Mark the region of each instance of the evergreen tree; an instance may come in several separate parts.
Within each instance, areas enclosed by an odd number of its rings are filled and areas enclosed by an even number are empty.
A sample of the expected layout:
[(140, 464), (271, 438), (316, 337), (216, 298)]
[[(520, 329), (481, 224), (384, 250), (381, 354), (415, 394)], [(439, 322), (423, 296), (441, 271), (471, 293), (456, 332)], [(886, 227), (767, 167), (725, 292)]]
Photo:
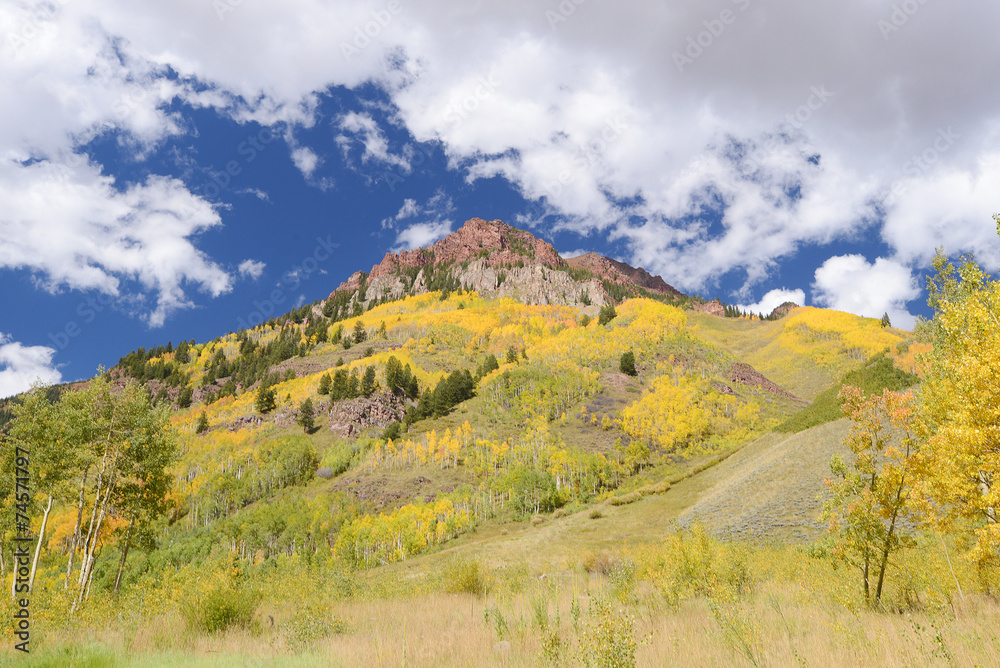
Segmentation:
[(303, 428), (305, 433), (309, 433), (315, 428), (315, 414), (313, 404), (310, 398), (306, 398), (299, 407), (299, 416), (297, 421)]
[(882, 317), (880, 322), (883, 328), (891, 326), (891, 324), (889, 316), (887, 312), (885, 312)]
[(197, 421), (195, 430), (196, 434), (200, 434), (204, 432), (209, 428), (209, 424), (206, 413), (203, 409)]
[(506, 363), (515, 363), (517, 360), (517, 351), (513, 345), (508, 348), (506, 355)]
[(174, 352), (174, 361), (180, 364), (185, 364), (189, 362), (189, 346), (186, 341), (182, 341), (177, 347)]
[(605, 326), (618, 315), (612, 304), (608, 304), (600, 309), (598, 321), (600, 325)]
[(635, 367), (635, 357), (632, 350), (628, 350), (621, 355), (619, 367), (621, 372), (631, 376), (637, 376), (637, 371)]
[(361, 320), (357, 320), (353, 332), (354, 343), (360, 343), (366, 341), (367, 335), (364, 324)]
[(323, 395), (328, 395), (330, 392), (330, 388), (332, 379), (329, 373), (324, 373), (320, 379), (318, 390), (318, 394)]
[(256, 396), (256, 408), (259, 413), (266, 414), (272, 411), (276, 408), (276, 399), (274, 390), (262, 384), (258, 389)]
[(373, 394), (377, 387), (375, 366), (368, 366), (365, 371), (361, 384), (360, 391), (363, 396), (368, 397)]
[(181, 392), (178, 397), (178, 406), (181, 408), (186, 408), (190, 407), (192, 402), (193, 396), (193, 387), (187, 385)]

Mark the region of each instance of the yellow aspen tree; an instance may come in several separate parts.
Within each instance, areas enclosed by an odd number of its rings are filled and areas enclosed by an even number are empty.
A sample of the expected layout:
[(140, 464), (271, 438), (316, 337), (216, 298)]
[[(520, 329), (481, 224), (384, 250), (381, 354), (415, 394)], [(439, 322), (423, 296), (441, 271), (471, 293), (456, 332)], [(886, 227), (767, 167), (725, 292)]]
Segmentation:
[(829, 520), (834, 555), (859, 569), (866, 601), (877, 607), (880, 603), (887, 568), (891, 554), (911, 543), (912, 539), (900, 530), (900, 520), (905, 512), (913, 481), (912, 462), (917, 440), (910, 429), (913, 414), (912, 395), (885, 390), (883, 394), (866, 397), (857, 387), (845, 386), (839, 394), (844, 413), (854, 424), (846, 440), (854, 459), (849, 465), (836, 454), (831, 463), (832, 477), (826, 481), (833, 497), (825, 504), (823, 518)]
[(928, 517), (946, 529), (957, 519), (972, 521), (977, 541), (970, 555), (980, 566), (1000, 564), (1000, 525), (997, 521), (1000, 507), (1000, 283), (984, 273), (971, 257), (965, 257), (957, 271), (939, 252), (933, 263), (938, 275), (929, 280), (930, 304), (937, 312), (926, 328), (934, 349), (924, 358), (926, 375), (921, 389), (920, 424), (926, 441), (918, 460), (922, 480), (921, 491), (927, 502)]

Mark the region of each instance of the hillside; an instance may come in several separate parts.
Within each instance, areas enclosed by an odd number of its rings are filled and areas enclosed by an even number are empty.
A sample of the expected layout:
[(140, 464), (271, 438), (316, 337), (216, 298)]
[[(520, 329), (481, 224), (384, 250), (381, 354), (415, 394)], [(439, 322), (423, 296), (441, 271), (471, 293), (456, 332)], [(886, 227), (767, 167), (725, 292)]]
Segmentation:
[[(151, 524), (150, 540), (132, 550), (122, 582), (126, 591), (187, 577), (220, 582), (228, 568), (247, 573), (296, 572), (302, 566), (328, 574), (386, 571), (417, 580), (457, 559), (471, 559), (498, 570), (529, 559), (538, 571), (560, 569), (583, 554), (656, 543), (672, 528), (699, 525), (718, 537), (808, 539), (814, 536), (831, 454), (843, 449), (844, 421), (824, 424), (791, 436), (770, 432), (876, 354), (902, 355), (906, 333), (845, 313), (797, 307), (778, 320), (721, 317), (685, 308), (691, 301), (645, 271), (593, 256), (563, 261), (547, 243), (498, 222), (475, 219), (430, 248), (388, 256), (368, 274), (355, 273), (327, 298), (255, 327), (205, 342), (189, 341), (130, 352), (104, 378), (117, 389), (138, 380), (159, 405), (168, 406), (181, 456), (169, 468), (171, 488), (163, 514)], [(43, 590), (59, 591), (78, 508), (63, 501), (53, 508), (39, 577)], [(102, 535), (92, 588), (95, 598), (113, 591), (127, 523), (112, 514)], [(307, 399), (315, 414), (312, 425), (301, 426)], [(626, 352), (634, 357), (635, 375), (623, 372)]]

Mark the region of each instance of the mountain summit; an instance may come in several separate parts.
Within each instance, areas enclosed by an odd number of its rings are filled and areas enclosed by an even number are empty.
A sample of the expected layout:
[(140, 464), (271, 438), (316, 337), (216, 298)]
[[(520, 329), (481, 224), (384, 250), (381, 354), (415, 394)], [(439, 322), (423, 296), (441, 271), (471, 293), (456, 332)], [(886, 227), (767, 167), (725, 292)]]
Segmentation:
[(648, 296), (672, 301), (685, 299), (684, 295), (666, 283), (659, 277), (621, 262), (592, 253), (566, 260), (562, 258), (551, 244), (524, 230), (517, 229), (501, 221), (471, 218), (458, 230), (430, 246), (397, 253), (387, 253), (382, 262), (372, 267), (370, 272), (355, 272), (330, 295), (369, 307), (373, 301), (383, 301), (436, 290), (472, 289), (487, 296), (509, 297), (528, 304), (561, 304), (596, 308), (634, 296)]

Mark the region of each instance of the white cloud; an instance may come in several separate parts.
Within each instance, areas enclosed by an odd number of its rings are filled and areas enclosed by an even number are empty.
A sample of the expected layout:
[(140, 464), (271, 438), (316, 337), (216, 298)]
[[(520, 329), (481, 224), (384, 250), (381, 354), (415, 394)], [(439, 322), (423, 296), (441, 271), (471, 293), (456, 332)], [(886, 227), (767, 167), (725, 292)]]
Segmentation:
[[(675, 60), (718, 14), (718, 8), (695, 2), (652, 7), (649, 3), (583, 3), (554, 24), (546, 13), (562, 9), (525, 0), (460, 7), (443, 0), (407, 4), (380, 24), (376, 34), (356, 43), (376, 12), (386, 12), (385, 0), (290, 0), (284, 3), (233, 3), (221, 14), (209, 3), (187, 0), (149, 5), (115, 0), (60, 4), (32, 38), (4, 45), (0, 98), (18, 103), (0, 106), (0, 155), (22, 160), (55, 155), (112, 128), (142, 149), (185, 128), (166, 103), (175, 99), (218, 110), (238, 120), (313, 125), (319, 97), (333, 86), (380, 85), (388, 95), (391, 122), (421, 141), (439, 141), (451, 164), (473, 179), (500, 175), (559, 214), (545, 221), (583, 232), (598, 230), (630, 243), (631, 259), (681, 288), (700, 289), (732, 270), (745, 274), (745, 291), (766, 279), (776, 262), (800, 248), (875, 230), (881, 193), (898, 180), (906, 185), (906, 196), (888, 205), (885, 226), (878, 230), (902, 263), (925, 263), (930, 245), (945, 241), (954, 252), (973, 250), (997, 267), (1000, 255), (987, 210), (1000, 173), (1000, 87), (988, 86), (1000, 48), (992, 29), (1000, 19), (1000, 4), (923, 3), (891, 34), (878, 27), (894, 11), (888, 2), (803, 3), (786, 0), (723, 3), (736, 17), (683, 68)], [(341, 143), (350, 153), (361, 144), (361, 162), (410, 170), (413, 156), (391, 146), (386, 133), (369, 113), (351, 112), (338, 119)], [(26, 0), (0, 6), (0, 35), (22, 35), (24, 23), (48, 4)], [(942, 123), (960, 135), (946, 150), (934, 147)], [(709, 214), (722, 214), (721, 225), (708, 226)], [(170, 80), (159, 75), (169, 66), (179, 76)], [(913, 157), (933, 157), (914, 168)]]
[(805, 306), (805, 294), (803, 290), (799, 289), (791, 290), (784, 288), (770, 290), (757, 302), (753, 304), (743, 305), (739, 305), (738, 308), (745, 312), (768, 315), (777, 307), (787, 302), (792, 302), (800, 306)]
[(339, 119), (338, 126), (344, 132), (336, 138), (346, 157), (350, 155), (350, 149), (355, 140), (363, 145), (362, 162), (393, 166), (398, 168), (405, 174), (411, 171), (410, 159), (403, 155), (396, 155), (391, 152), (387, 139), (372, 116), (368, 114), (355, 112), (349, 112)]
[(910, 269), (895, 260), (877, 258), (873, 265), (860, 255), (833, 256), (815, 271), (812, 296), (814, 302), (818, 305), (863, 316), (877, 318), (887, 312), (893, 325), (906, 329), (912, 329), (916, 318), (906, 310), (906, 303), (920, 296), (920, 291)]
[(398, 212), (395, 217), (397, 221), (417, 215), (419, 212), (419, 207), (414, 199), (407, 198), (404, 201), (403, 205)]
[(256, 280), (260, 278), (266, 266), (264, 262), (247, 259), (240, 263), (238, 267), (238, 270), (241, 276), (248, 277), (254, 280)]
[(12, 396), (30, 389), (33, 383), (40, 381), (44, 386), (62, 382), (62, 375), (51, 362), (56, 350), (46, 346), (25, 346), (19, 342), (12, 341), (10, 337), (0, 331), (0, 398)]
[(562, 258), (567, 259), (577, 257), (586, 254), (593, 251), (581, 249), (571, 251), (563, 252), (559, 253)]
[(291, 155), (293, 162), (306, 178), (311, 178), (317, 166), (320, 164), (320, 160), (316, 153), (309, 148), (305, 147), (301, 147), (293, 150)]
[(416, 223), (402, 230), (397, 234), (395, 247), (391, 251), (411, 250), (429, 245), (443, 238), (452, 232), (452, 221), (445, 220), (436, 222)]
[(191, 237), (222, 223), (210, 203), (190, 193), (178, 180), (155, 176), (121, 191), (93, 165), (66, 166), (44, 161), (25, 166), (0, 159), (0, 200), (4, 202), (0, 217), (0, 268), (27, 268), (34, 272), (39, 285), (52, 292), (65, 288), (80, 290), (96, 289), (118, 298), (131, 292), (130, 284), (155, 295), (155, 307), (145, 316), (151, 326), (160, 326), (171, 311), (192, 306), (181, 285), (188, 281), (214, 297), (231, 289), (230, 276), (194, 246)]

